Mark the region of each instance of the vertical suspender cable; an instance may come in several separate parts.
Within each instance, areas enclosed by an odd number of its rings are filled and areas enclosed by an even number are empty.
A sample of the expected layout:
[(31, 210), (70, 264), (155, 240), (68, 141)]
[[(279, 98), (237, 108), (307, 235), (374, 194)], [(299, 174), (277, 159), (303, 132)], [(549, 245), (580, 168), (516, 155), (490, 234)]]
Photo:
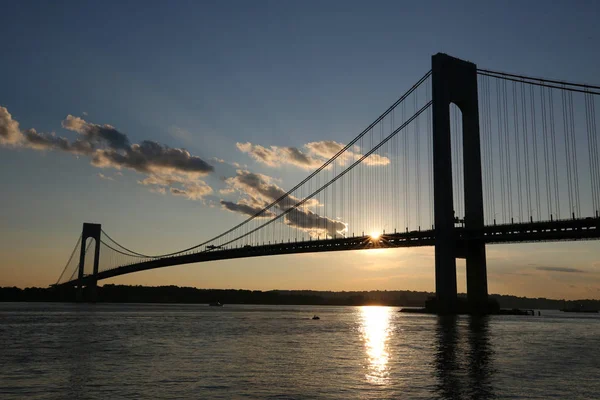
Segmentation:
[(563, 123), (564, 137), (566, 165), (568, 201), (569, 206), (568, 213), (569, 217), (573, 211), (573, 194), (571, 176), (572, 178), (571, 165), (570, 143), (569, 132), (569, 125), (567, 108), (566, 95), (566, 91), (561, 91), (562, 104), (563, 118)]
[(491, 113), (491, 101), (490, 78), (486, 76), (486, 83), (485, 88), (487, 101), (486, 108), (487, 121), (488, 141), (489, 167), (490, 181), (491, 212), (491, 217), (495, 222), (496, 216), (496, 208), (495, 187), (494, 166), (493, 143), (492, 118)]
[(535, 94), (534, 87), (532, 84), (530, 87), (530, 102), (532, 118), (532, 137), (533, 143), (534, 165), (534, 176), (536, 199), (537, 220), (540, 221), (541, 219), (541, 203), (539, 171), (537, 136), (536, 109), (535, 104)]
[(576, 216), (581, 217), (580, 193), (579, 188), (578, 160), (577, 156), (576, 141), (575, 134), (576, 136), (575, 127), (573, 105), (573, 92), (568, 92), (570, 123), (571, 121), (570, 127), (572, 143), (571, 147), (573, 155), (574, 162), (573, 166), (574, 168), (574, 179), (575, 201), (576, 210), (575, 211)]
[(518, 208), (519, 216), (519, 222), (523, 222), (522, 191), (521, 175), (520, 148), (519, 116), (518, 111), (518, 102), (516, 86), (517, 87), (516, 81), (512, 83), (513, 99), (513, 117), (515, 136), (516, 158), (517, 191)]
[(600, 167), (598, 163), (597, 145), (596, 141), (594, 125), (595, 119), (595, 108), (593, 102), (594, 96), (586, 93), (585, 98), (586, 129), (588, 137), (588, 151), (590, 162), (590, 175), (592, 199), (592, 211), (596, 217), (600, 206)]
[(541, 94), (542, 108), (542, 114), (544, 149), (544, 158), (546, 190), (546, 196), (548, 215), (549, 218), (552, 218), (552, 203), (550, 177), (549, 168), (550, 170), (549, 161), (548, 140), (546, 112), (546, 99), (544, 87), (540, 87)]
[[(428, 174), (428, 181), (429, 205), (429, 215), (430, 219), (429, 226), (430, 224), (433, 230), (434, 227), (434, 208), (433, 199), (434, 201), (433, 192), (433, 160), (432, 156), (433, 152), (432, 139), (433, 132), (432, 131), (432, 118), (431, 109), (428, 109), (426, 113), (427, 121), (427, 130), (426, 134), (427, 138)], [(426, 101), (429, 102), (431, 98), (431, 94), (430, 89), (427, 83), (427, 94)]]
[[(419, 130), (419, 122), (420, 116), (414, 120), (415, 128), (415, 151), (416, 155), (415, 160), (416, 192), (416, 226), (420, 229), (421, 221), (421, 209), (420, 176), (420, 170), (419, 166), (420, 162), (420, 149), (419, 143), (420, 139)], [(418, 91), (414, 93), (415, 99), (415, 106), (414, 113), (418, 112)]]
[(552, 161), (550, 165), (553, 171), (555, 203), (556, 213), (557, 218), (560, 219), (560, 207), (559, 188), (558, 173), (557, 169), (558, 161), (556, 149), (555, 129), (554, 108), (553, 93), (552, 89), (549, 89), (549, 106), (550, 127), (552, 146)]
[(496, 79), (497, 120), (498, 126), (499, 157), (500, 165), (501, 194), (502, 221), (506, 223), (506, 215), (505, 190), (505, 177), (504, 173), (505, 169), (504, 162), (504, 142), (503, 133), (504, 131), (501, 117), (503, 114), (501, 106), (501, 92), (500, 81)]
[(530, 175), (529, 152), (528, 144), (527, 115), (527, 110), (525, 89), (525, 85), (522, 81), (521, 86), (521, 104), (522, 106), (521, 111), (523, 116), (522, 123), (524, 152), (525, 170), (526, 198), (527, 196), (527, 214), (528, 220), (532, 218), (532, 209), (531, 194)]
[(503, 79), (503, 84), (502, 91), (503, 89), (504, 111), (504, 122), (506, 147), (505, 150), (505, 161), (507, 169), (507, 174), (506, 185), (507, 189), (508, 209), (509, 216), (508, 221), (511, 221), (514, 215), (513, 212), (512, 184), (511, 163), (510, 138), (509, 122), (508, 109), (508, 104), (507, 81)]

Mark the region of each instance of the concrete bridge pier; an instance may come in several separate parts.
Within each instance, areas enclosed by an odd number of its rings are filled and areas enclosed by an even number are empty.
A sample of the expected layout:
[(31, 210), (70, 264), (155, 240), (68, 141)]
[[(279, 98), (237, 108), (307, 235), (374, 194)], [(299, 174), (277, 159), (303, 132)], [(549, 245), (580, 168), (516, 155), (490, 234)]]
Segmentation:
[(432, 82), (434, 206), (436, 236), (435, 243), (436, 303), (437, 311), (442, 314), (451, 314), (459, 312), (457, 300), (456, 257), (460, 256), (457, 244), (458, 239), (455, 226), (452, 179), (452, 149), (450, 129), (450, 104), (453, 103), (461, 109), (463, 126), (463, 155), (465, 214), (465, 235), (461, 240), (467, 271), (467, 294), (470, 313), (485, 313), (487, 309), (487, 279), (485, 245), (483, 235), (484, 226), (479, 121), (476, 65), (444, 54), (438, 53), (432, 57)]

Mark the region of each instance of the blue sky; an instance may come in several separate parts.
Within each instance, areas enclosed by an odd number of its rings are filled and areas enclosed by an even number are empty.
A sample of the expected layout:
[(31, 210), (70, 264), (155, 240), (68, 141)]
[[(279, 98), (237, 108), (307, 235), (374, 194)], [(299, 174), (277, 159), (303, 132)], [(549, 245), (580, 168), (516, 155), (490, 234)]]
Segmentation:
[[(72, 139), (82, 132), (108, 123), (134, 143), (150, 140), (174, 148), (186, 148), (190, 154), (214, 166), (216, 170), (201, 178), (217, 194), (224, 178), (236, 175), (234, 162), (253, 172), (275, 177), (283, 189), (292, 187), (309, 172), (292, 164), (274, 168), (258, 162), (236, 148), (236, 143), (302, 148), (306, 143), (330, 140), (346, 144), (430, 68), (430, 56), (440, 51), (475, 62), (483, 68), (598, 84), (600, 27), (597, 22), (600, 6), (596, 1), (411, 2), (381, 1), (280, 2), (276, 1), (68, 2), (7, 1), (2, 4), (0, 36), (4, 38), (0, 76), (0, 103), (21, 127)], [(154, 186), (137, 184), (149, 174), (129, 169), (97, 168), (87, 156), (0, 145), (0, 285), (45, 286), (57, 277), (85, 221), (102, 223), (106, 230), (131, 248), (160, 253), (194, 245), (240, 221), (242, 216), (179, 195), (149, 192)], [(429, 249), (368, 255), (274, 257), (178, 267), (126, 276), (116, 282), (148, 284), (186, 284), (203, 287), (433, 290), (433, 262)], [(595, 243), (497, 247), (490, 251), (490, 290), (494, 292), (555, 297), (600, 297), (600, 248)], [(83, 119), (87, 125), (63, 127), (68, 115)], [(537, 269), (547, 267), (575, 269), (580, 272)], [(329, 269), (326, 265), (339, 259), (343, 261)], [(556, 257), (556, 251), (577, 257)], [(550, 282), (540, 289), (540, 278)]]

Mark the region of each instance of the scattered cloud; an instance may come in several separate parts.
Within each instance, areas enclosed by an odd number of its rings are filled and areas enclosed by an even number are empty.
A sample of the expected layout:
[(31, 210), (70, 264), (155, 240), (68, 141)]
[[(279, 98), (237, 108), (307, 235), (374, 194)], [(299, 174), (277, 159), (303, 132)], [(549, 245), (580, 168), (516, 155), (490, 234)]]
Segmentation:
[(118, 169), (125, 168), (131, 169), (141, 173), (170, 174), (176, 173), (185, 174), (195, 174), (199, 176), (203, 176), (213, 171), (213, 167), (198, 157), (191, 155), (186, 149), (171, 148), (152, 141), (144, 141), (140, 144), (133, 144), (123, 151), (119, 151), (112, 148), (96, 150), (93, 154), (92, 161), (93, 165), (103, 168), (110, 167)]
[(295, 228), (306, 231), (313, 237), (325, 236), (326, 235), (330, 237), (341, 236), (345, 236), (347, 229), (347, 224), (340, 221), (319, 215), (306, 208), (293, 208), (284, 218), (284, 223)]
[[(236, 212), (242, 214), (250, 216), (254, 216), (264, 209), (260, 206), (256, 206), (249, 204), (247, 204), (248, 200), (244, 199), (236, 203), (234, 202), (223, 200), (220, 201), (222, 208), (232, 212)], [(264, 212), (257, 216), (257, 218), (272, 218), (276, 214), (266, 209)]]
[[(345, 144), (334, 141), (320, 141), (307, 143), (302, 149), (294, 147), (284, 147), (272, 146), (266, 147), (248, 142), (236, 144), (238, 150), (249, 155), (252, 159), (271, 167), (279, 167), (283, 165), (290, 165), (309, 170), (318, 168), (335, 155), (345, 148)], [(350, 149), (348, 149), (338, 156), (337, 161), (338, 164), (344, 166), (363, 157), (358, 146), (354, 146)], [(390, 164), (390, 158), (377, 154), (372, 154), (362, 161), (365, 165), (374, 166), (384, 166)]]
[(536, 267), (537, 270), (547, 271), (554, 272), (577, 273), (586, 273), (586, 271), (580, 269), (565, 267), (557, 267), (545, 266)]
[(88, 116), (88, 113), (85, 111), (83, 111), (82, 114), (84, 116)]
[(16, 145), (23, 140), (23, 135), (20, 130), (18, 121), (12, 119), (12, 116), (5, 107), (0, 107), (0, 144), (5, 145)]
[(246, 143), (237, 143), (236, 146), (241, 152), (246, 153), (255, 160), (271, 167), (276, 167), (287, 164), (306, 169), (315, 169), (323, 164), (323, 160), (311, 156), (294, 147), (283, 147), (271, 146), (268, 148), (248, 142)]
[(98, 173), (98, 176), (102, 179), (112, 181), (114, 181), (114, 178), (107, 176), (101, 173)]
[(244, 164), (243, 165), (237, 162), (228, 162), (223, 159), (216, 157), (211, 157), (210, 161), (221, 164), (227, 167), (230, 167), (234, 169), (248, 169), (248, 166)]
[(116, 149), (127, 149), (130, 145), (129, 141), (126, 135), (120, 132), (110, 125), (100, 125), (89, 123), (81, 118), (69, 115), (61, 123), (63, 128), (76, 132), (82, 135), (85, 141), (91, 144), (95, 144), (106, 143), (109, 148)]
[(139, 184), (149, 186), (154, 189), (160, 188), (160, 190), (150, 190), (156, 193), (164, 194), (168, 192), (173, 195), (184, 197), (190, 200), (204, 200), (205, 197), (213, 193), (213, 189), (203, 181), (195, 178), (194, 174), (188, 175), (180, 173), (155, 173), (150, 175), (137, 183)]
[(89, 142), (78, 139), (71, 142), (67, 138), (57, 136), (53, 133), (49, 134), (38, 133), (35, 129), (29, 129), (23, 133), (23, 141), (20, 143), (25, 147), (37, 150), (58, 150), (77, 155), (90, 155), (94, 152), (93, 145)]
[(284, 189), (273, 183), (274, 179), (268, 176), (240, 169), (236, 171), (236, 175), (225, 180), (227, 186), (226, 193), (232, 193), (237, 192), (242, 198), (236, 202), (221, 200), (222, 207), (230, 211), (253, 216), (270, 203), (277, 201), (275, 205), (265, 212), (264, 217), (271, 217), (287, 211), (287, 213), (283, 218), (283, 223), (291, 227), (308, 232), (312, 237), (344, 235), (347, 231), (347, 225), (341, 221), (318, 215), (309, 209), (320, 205), (316, 199), (310, 199), (298, 208), (293, 207), (301, 200), (287, 193)]
[(199, 181), (199, 182), (191, 184), (185, 184), (183, 189), (172, 187), (169, 189), (170, 193), (177, 196), (182, 196), (188, 199), (193, 200), (202, 200), (206, 196), (213, 192), (212, 188), (203, 182)]
[[(167, 193), (166, 185), (170, 187), (169, 192), (174, 195), (181, 196), (194, 200), (198, 200), (211, 193), (212, 189), (200, 178), (214, 171), (213, 167), (202, 159), (181, 148), (172, 148), (153, 141), (143, 141), (138, 144), (132, 144), (126, 134), (107, 124), (101, 125), (91, 123), (79, 117), (68, 115), (61, 123), (62, 127), (79, 135), (73, 140), (58, 136), (54, 133), (39, 133), (34, 129), (23, 131), (5, 107), (0, 107), (0, 145), (11, 147), (19, 147), (42, 151), (49, 150), (60, 151), (80, 156), (88, 156), (91, 160), (91, 164), (99, 168), (128, 169), (148, 176), (138, 183), (152, 186), (155, 192)], [(106, 175), (100, 174), (102, 179), (109, 179)], [(172, 184), (179, 184), (180, 187), (171, 188)]]

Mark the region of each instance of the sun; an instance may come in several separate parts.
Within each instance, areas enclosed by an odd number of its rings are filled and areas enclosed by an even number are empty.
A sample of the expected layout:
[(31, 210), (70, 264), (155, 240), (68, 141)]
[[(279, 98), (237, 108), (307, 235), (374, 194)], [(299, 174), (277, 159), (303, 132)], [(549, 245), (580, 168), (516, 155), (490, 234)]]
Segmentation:
[(379, 239), (381, 235), (380, 233), (375, 231), (376, 232), (371, 232), (369, 236), (370, 238), (374, 240)]

